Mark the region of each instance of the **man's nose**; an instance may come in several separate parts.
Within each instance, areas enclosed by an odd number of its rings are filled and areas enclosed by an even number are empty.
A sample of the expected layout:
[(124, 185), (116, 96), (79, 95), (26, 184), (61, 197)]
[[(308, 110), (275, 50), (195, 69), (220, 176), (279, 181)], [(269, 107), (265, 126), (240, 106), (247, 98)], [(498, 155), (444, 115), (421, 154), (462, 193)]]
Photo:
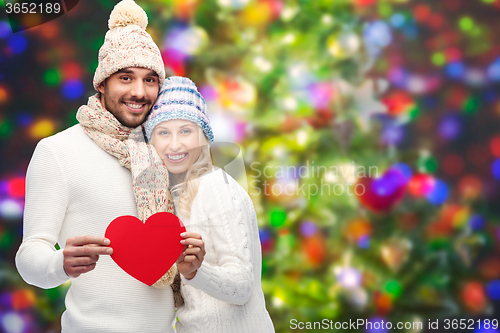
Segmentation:
[(136, 99), (141, 99), (145, 97), (145, 91), (144, 82), (141, 81), (143, 80), (139, 80), (135, 82), (132, 87), (131, 94), (132, 96), (138, 98)]

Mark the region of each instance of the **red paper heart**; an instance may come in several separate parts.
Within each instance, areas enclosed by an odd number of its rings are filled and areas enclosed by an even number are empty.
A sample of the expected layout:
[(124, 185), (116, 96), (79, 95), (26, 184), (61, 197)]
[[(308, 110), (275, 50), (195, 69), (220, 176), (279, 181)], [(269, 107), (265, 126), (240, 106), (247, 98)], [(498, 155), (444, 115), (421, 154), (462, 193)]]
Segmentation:
[(123, 270), (136, 279), (150, 286), (163, 276), (177, 260), (185, 247), (179, 241), (183, 239), (180, 234), (186, 230), (182, 222), (177, 216), (167, 212), (161, 212), (153, 215), (143, 223), (137, 218), (132, 216), (121, 216), (113, 220), (107, 228), (105, 235), (111, 242), (110, 247), (114, 248), (111, 257)]

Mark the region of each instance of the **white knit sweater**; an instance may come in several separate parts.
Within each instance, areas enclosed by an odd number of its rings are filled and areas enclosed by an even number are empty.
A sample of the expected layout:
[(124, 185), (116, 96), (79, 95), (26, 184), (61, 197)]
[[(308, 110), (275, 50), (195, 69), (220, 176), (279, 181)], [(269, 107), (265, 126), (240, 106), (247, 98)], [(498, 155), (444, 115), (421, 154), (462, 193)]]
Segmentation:
[[(178, 310), (178, 318), (177, 329), (179, 333), (189, 332), (218, 333), (261, 333), (274, 332), (273, 324), (265, 307), (265, 301), (261, 286), (261, 249), (255, 211), (250, 197), (237, 182), (222, 170), (218, 170), (202, 176), (198, 193), (193, 201), (190, 218), (178, 213), (187, 230), (199, 233), (205, 242), (206, 255), (194, 278), (187, 280), (182, 276), (181, 291), (186, 304)], [(179, 211), (176, 202), (176, 213)]]
[[(28, 168), (26, 183), (26, 202), (24, 216), (24, 231), (23, 241), (16, 255), (16, 264), (19, 272), (27, 283), (43, 288), (52, 288), (60, 285), (70, 278), (64, 273), (62, 249), (58, 251), (53, 247), (56, 242), (63, 248), (68, 237), (82, 235), (103, 236), (108, 225), (115, 218), (124, 215), (137, 216), (130, 171), (119, 165), (118, 160), (99, 148), (84, 132), (79, 124), (51, 137), (41, 140), (37, 146)], [(66, 297), (66, 310), (62, 317), (63, 332), (83, 332), (94, 333), (103, 332), (130, 333), (147, 332), (173, 332), (172, 324), (174, 317), (173, 297), (171, 288), (157, 289), (147, 286), (128, 275), (108, 256), (100, 256), (95, 269), (74, 279)]]

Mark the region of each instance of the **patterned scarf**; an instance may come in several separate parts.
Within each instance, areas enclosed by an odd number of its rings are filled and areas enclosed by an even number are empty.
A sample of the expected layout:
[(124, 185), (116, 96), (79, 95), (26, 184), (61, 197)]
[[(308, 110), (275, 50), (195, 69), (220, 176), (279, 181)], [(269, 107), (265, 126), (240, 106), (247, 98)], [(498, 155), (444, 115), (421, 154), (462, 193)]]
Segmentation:
[[(152, 215), (158, 212), (174, 212), (174, 204), (168, 188), (168, 172), (161, 158), (153, 147), (145, 142), (141, 126), (134, 129), (124, 126), (108, 111), (102, 106), (97, 94), (88, 98), (88, 104), (80, 107), (76, 116), (80, 124), (92, 140), (105, 151), (118, 159), (120, 165), (129, 169), (132, 173), (134, 191), (139, 219), (144, 222)], [(152, 287), (161, 288), (173, 287), (175, 306), (181, 306), (183, 302), (180, 292), (180, 277), (175, 263), (166, 274), (155, 283)]]

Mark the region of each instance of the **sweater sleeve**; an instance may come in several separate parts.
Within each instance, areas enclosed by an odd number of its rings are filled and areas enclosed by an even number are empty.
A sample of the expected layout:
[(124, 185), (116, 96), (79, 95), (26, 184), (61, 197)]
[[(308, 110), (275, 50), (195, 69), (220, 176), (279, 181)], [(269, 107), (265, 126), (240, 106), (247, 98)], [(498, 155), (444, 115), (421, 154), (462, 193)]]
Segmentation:
[[(184, 282), (205, 292), (215, 298), (228, 303), (242, 305), (248, 301), (253, 291), (253, 250), (252, 223), (256, 222), (255, 214), (251, 215), (247, 209), (249, 197), (235, 181), (226, 174), (227, 178), (222, 175), (224, 171), (220, 170), (208, 176), (204, 186), (200, 186), (198, 194), (201, 198), (205, 219), (201, 218), (196, 222), (201, 230), (206, 230), (218, 261), (214, 266), (204, 260), (192, 280), (188, 280), (181, 276)], [(193, 216), (190, 218), (197, 218), (200, 216)]]
[(60, 285), (69, 279), (63, 268), (63, 256), (62, 249), (57, 251), (55, 247), (64, 219), (67, 206), (67, 187), (56, 156), (43, 139), (37, 146), (28, 167), (26, 178), (26, 198), (23, 221), (23, 239), (15, 259), (18, 271), (23, 279), (29, 284), (47, 289), (55, 287)]

